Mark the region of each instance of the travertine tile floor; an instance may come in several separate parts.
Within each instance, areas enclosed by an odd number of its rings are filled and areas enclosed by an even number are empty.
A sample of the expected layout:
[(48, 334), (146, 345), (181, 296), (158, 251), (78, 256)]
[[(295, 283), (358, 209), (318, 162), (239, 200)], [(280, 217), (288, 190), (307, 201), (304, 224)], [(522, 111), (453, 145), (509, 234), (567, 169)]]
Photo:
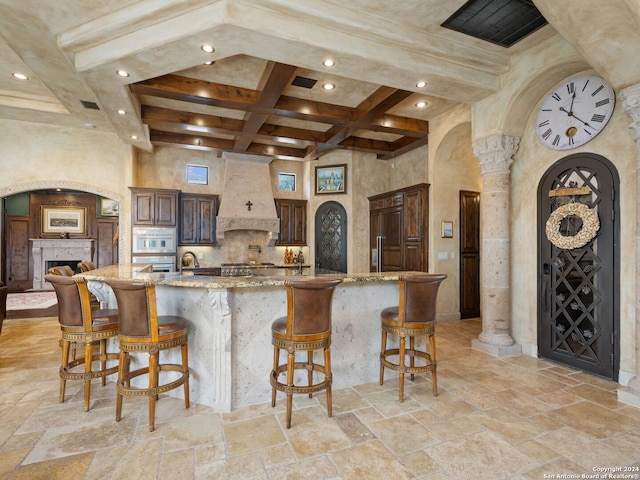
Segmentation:
[(125, 399), (122, 422), (114, 422), (115, 401), (113, 380), (105, 388), (94, 382), (91, 412), (83, 412), (81, 382), (68, 382), (66, 402), (58, 404), (58, 326), (55, 318), (6, 320), (0, 339), (0, 478), (21, 479), (308, 479), (539, 479), (596, 473), (593, 468), (640, 466), (640, 410), (617, 402), (615, 383), (528, 356), (500, 360), (469, 348), (481, 330), (479, 320), (440, 323), (437, 330), (440, 396), (433, 398), (430, 381), (422, 377), (407, 385), (405, 403), (398, 403), (394, 373), (388, 373), (385, 385), (367, 384), (334, 391), (333, 419), (326, 418), (324, 393), (315, 398), (295, 396), (292, 429), (284, 428), (284, 402), (281, 398), (274, 410), (269, 403), (238, 409), (228, 414), (217, 414), (198, 404), (184, 410), (183, 401), (163, 396), (157, 407), (156, 432), (148, 432), (146, 399)]

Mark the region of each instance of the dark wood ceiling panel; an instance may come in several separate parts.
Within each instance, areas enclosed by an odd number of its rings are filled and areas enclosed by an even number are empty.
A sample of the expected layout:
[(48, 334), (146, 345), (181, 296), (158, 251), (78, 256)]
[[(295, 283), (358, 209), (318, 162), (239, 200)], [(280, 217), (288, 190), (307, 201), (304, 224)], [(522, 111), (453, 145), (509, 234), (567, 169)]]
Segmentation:
[[(332, 150), (350, 150), (373, 153), (380, 159), (390, 159), (427, 143), (429, 127), (428, 121), (386, 113), (409, 98), (414, 93), (382, 85), (354, 107), (317, 101), (292, 95), (298, 87), (290, 87), (298, 69), (293, 66), (268, 61), (255, 90), (172, 74), (147, 80), (131, 85), (131, 91), (139, 96), (142, 104), (142, 121), (150, 127), (152, 143), (190, 148), (266, 154), (285, 159), (313, 160)], [(241, 113), (242, 119), (220, 116), (221, 111)], [(191, 105), (199, 105), (198, 112), (212, 106), (211, 114), (193, 113)], [(170, 99), (172, 108), (158, 107)]]

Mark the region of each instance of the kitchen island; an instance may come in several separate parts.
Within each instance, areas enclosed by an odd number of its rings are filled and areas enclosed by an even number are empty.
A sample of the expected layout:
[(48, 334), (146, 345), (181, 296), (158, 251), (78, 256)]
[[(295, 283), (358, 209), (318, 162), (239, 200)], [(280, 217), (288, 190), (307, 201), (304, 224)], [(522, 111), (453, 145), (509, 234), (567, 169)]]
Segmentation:
[[(104, 305), (112, 308), (116, 306), (114, 294), (105, 282), (110, 280), (149, 281), (156, 285), (158, 313), (162, 315), (181, 315), (190, 321), (189, 342), (190, 391), (192, 401), (213, 407), (215, 411), (226, 412), (237, 407), (270, 401), (271, 397), (269, 378), (273, 360), (273, 347), (271, 343), (271, 323), (276, 319), (286, 315), (287, 309), (284, 281), (297, 276), (265, 276), (225, 277), (182, 275), (178, 273), (152, 273), (140, 269), (140, 265), (115, 265), (80, 274), (88, 280), (89, 288)], [(376, 381), (379, 377), (380, 310), (398, 303), (398, 272), (351, 274), (315, 274), (312, 267), (304, 278), (338, 276), (344, 280), (336, 289), (333, 302), (332, 366), (334, 389)], [(179, 352), (168, 352), (162, 362), (178, 360)], [(169, 393), (178, 397), (183, 394), (179, 388)]]

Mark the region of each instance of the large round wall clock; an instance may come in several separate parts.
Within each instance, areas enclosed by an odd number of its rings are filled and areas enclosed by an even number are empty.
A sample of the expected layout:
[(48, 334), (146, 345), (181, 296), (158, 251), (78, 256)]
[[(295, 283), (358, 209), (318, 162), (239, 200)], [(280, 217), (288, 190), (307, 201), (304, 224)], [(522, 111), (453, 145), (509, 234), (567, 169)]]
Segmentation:
[(615, 95), (613, 90), (602, 77), (591, 75), (580, 75), (567, 80), (557, 87), (546, 97), (537, 114), (535, 127), (538, 138), (543, 145), (554, 150), (568, 150), (585, 144), (602, 131), (610, 119), (615, 105)]

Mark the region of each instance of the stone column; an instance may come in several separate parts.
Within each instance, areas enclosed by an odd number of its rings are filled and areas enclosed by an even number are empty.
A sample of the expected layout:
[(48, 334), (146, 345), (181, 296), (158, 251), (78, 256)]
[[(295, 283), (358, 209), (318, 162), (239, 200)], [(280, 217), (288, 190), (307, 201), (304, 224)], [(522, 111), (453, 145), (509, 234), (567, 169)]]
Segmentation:
[(620, 95), (624, 111), (632, 120), (629, 127), (633, 132), (636, 145), (636, 209), (635, 232), (635, 245), (636, 257), (635, 262), (636, 282), (635, 305), (635, 331), (636, 375), (629, 383), (629, 387), (631, 391), (618, 390), (618, 397), (620, 401), (638, 406), (640, 406), (640, 288), (640, 206), (638, 203), (640, 199), (640, 83), (620, 91)]
[(472, 343), (473, 348), (500, 357), (514, 356), (521, 354), (521, 346), (516, 344), (510, 334), (510, 190), (510, 166), (513, 161), (512, 157), (517, 151), (520, 139), (503, 135), (496, 135), (478, 140), (473, 145), (474, 154), (479, 160), (483, 184), (481, 198), (481, 285), (482, 333)]

